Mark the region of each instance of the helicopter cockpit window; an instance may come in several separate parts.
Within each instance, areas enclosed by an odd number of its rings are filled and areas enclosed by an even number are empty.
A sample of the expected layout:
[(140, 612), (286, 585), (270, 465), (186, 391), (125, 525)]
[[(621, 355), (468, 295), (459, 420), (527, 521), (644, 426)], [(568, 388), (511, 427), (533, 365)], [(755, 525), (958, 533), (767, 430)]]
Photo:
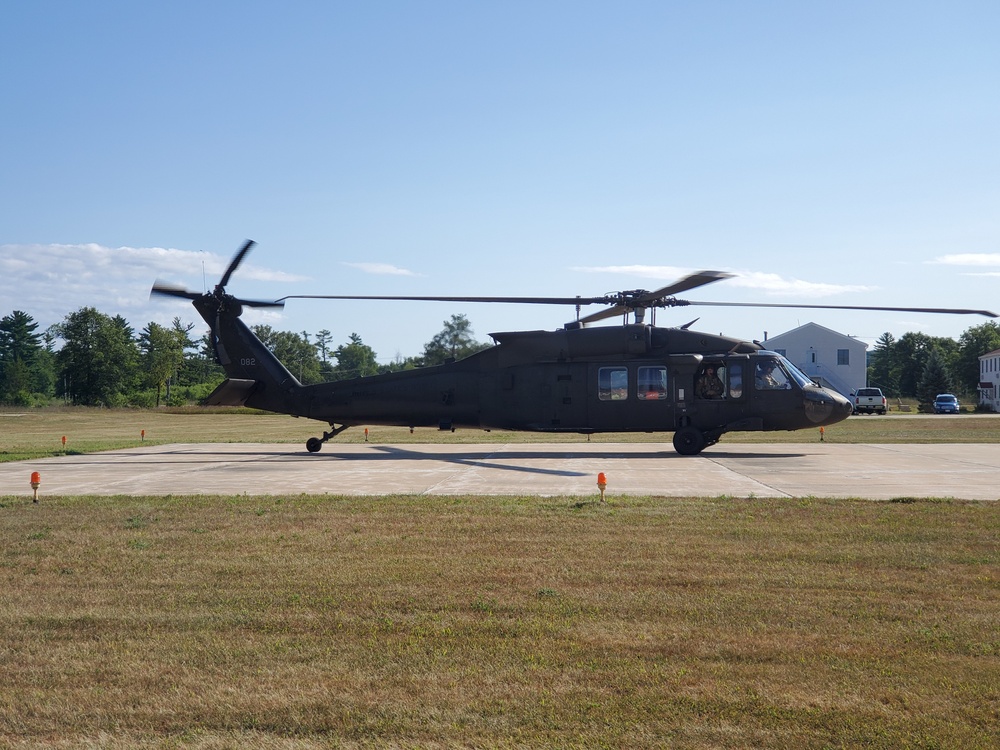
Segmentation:
[(804, 387), (815, 385), (813, 381), (788, 360), (782, 357), (779, 360), (784, 370), (789, 374), (790, 378), (796, 382), (800, 387)]
[(779, 390), (791, 388), (791, 382), (789, 376), (781, 365), (779, 361), (767, 359), (761, 361), (756, 364), (755, 373), (755, 384), (757, 390)]
[(667, 371), (665, 367), (657, 366), (641, 366), (637, 368), (638, 400), (667, 400)]
[(628, 392), (628, 370), (623, 367), (603, 367), (598, 369), (598, 396), (600, 400), (606, 401), (626, 400)]
[(802, 388), (813, 385), (812, 381), (785, 358), (773, 352), (762, 352), (768, 356), (759, 358), (755, 366), (755, 383), (758, 390), (788, 389), (793, 387), (793, 383)]
[(719, 362), (709, 362), (703, 366), (695, 380), (695, 394), (698, 399), (720, 399), (724, 397), (726, 392), (725, 379), (725, 369)]

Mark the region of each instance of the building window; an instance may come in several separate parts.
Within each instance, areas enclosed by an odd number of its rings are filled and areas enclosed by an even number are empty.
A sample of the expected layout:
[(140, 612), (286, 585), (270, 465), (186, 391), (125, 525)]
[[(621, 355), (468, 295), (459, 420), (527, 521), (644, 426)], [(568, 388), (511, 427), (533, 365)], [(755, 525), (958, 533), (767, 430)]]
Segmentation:
[(837, 349), (837, 365), (849, 365), (849, 349)]

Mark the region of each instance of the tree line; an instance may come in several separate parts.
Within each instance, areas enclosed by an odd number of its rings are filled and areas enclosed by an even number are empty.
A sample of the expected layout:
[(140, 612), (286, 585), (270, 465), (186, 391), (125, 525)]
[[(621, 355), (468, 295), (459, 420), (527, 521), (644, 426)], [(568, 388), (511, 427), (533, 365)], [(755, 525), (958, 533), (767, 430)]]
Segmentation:
[[(209, 331), (192, 338), (195, 325), (175, 317), (169, 327), (151, 321), (138, 334), (123, 316), (110, 317), (89, 306), (67, 315), (63, 321), (44, 330), (26, 313), (16, 310), (0, 319), (0, 404), (26, 406), (58, 402), (105, 407), (179, 405), (202, 401), (226, 377), (216, 361)], [(954, 392), (967, 398), (977, 395), (980, 355), (1000, 348), (1000, 323), (989, 322), (967, 329), (958, 340), (909, 332), (898, 338), (884, 332), (869, 355), (868, 382), (893, 398), (914, 398), (929, 405), (937, 393)], [(250, 326), (254, 333), (304, 385), (429, 366), (464, 357), (489, 346), (475, 340), (470, 322), (464, 315), (452, 315), (441, 331), (425, 344), (421, 355), (379, 365), (376, 353), (356, 332), (345, 342), (335, 346), (329, 329), (317, 333), (278, 331), (267, 325)]]
[(936, 394), (950, 392), (978, 401), (978, 387), (980, 379), (979, 356), (1000, 349), (1000, 324), (991, 321), (966, 329), (957, 340), (946, 337), (933, 337), (920, 333), (907, 333), (896, 339), (891, 333), (883, 333), (876, 342), (868, 361), (868, 385), (881, 388), (888, 397), (916, 398), (920, 404), (927, 405), (934, 401)]
[[(194, 323), (185, 323), (176, 316), (168, 327), (151, 321), (138, 333), (123, 316), (108, 316), (91, 307), (83, 307), (44, 331), (26, 312), (16, 310), (0, 319), (0, 404), (15, 406), (40, 406), (57, 403), (107, 407), (181, 405), (203, 401), (226, 376), (216, 361), (210, 331), (193, 338)], [(251, 325), (251, 330), (303, 384), (313, 384), (437, 364), (469, 355), (489, 345), (475, 341), (470, 321), (463, 315), (452, 315), (440, 332), (424, 345), (423, 354), (379, 365), (376, 353), (356, 332), (345, 342), (334, 347), (330, 330), (321, 330), (315, 335), (274, 330), (270, 325)]]

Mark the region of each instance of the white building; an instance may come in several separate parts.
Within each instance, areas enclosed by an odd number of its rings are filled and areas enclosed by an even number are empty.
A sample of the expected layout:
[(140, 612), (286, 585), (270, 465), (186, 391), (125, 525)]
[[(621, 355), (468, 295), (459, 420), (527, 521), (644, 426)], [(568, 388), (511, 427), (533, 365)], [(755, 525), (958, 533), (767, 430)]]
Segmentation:
[(990, 408), (995, 412), (1000, 412), (1000, 349), (983, 354), (978, 358), (980, 370), (979, 381), (979, 401), (980, 405)]
[(857, 339), (837, 332), (814, 323), (808, 323), (788, 332), (768, 338), (762, 344), (768, 349), (783, 355), (804, 373), (818, 383), (849, 397), (858, 389), (867, 386), (867, 344)]

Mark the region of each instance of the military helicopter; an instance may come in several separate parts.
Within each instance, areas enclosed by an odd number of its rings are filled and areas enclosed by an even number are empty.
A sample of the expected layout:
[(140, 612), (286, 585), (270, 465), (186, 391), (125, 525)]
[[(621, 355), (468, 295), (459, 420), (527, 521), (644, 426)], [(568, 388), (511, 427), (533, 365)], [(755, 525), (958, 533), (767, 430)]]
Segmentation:
[[(850, 401), (835, 391), (819, 386), (778, 353), (766, 350), (761, 343), (689, 330), (691, 323), (670, 329), (644, 323), (646, 310), (693, 305), (846, 309), (996, 315), (985, 310), (702, 302), (680, 300), (673, 296), (732, 276), (719, 271), (701, 271), (655, 291), (635, 290), (594, 297), (480, 297), (293, 295), (270, 301), (240, 299), (225, 292), (228, 282), (255, 243), (249, 240), (239, 249), (214, 290), (201, 294), (157, 281), (150, 293), (189, 299), (210, 327), (216, 355), (228, 378), (206, 399), (208, 405), (238, 405), (326, 422), (330, 429), (306, 442), (308, 452), (319, 452), (324, 443), (353, 425), (389, 425), (443, 429), (469, 428), (588, 434), (604, 432), (673, 432), (673, 447), (681, 455), (696, 455), (731, 431), (797, 430), (835, 424), (853, 413)], [(461, 360), (418, 369), (303, 386), (240, 319), (244, 307), (281, 307), (287, 299), (320, 299), (346, 300), (399, 300), (572, 305), (578, 318), (561, 329), (492, 333), (496, 345)], [(586, 327), (589, 323), (630, 314), (634, 321), (620, 326)], [(580, 307), (597, 304), (606, 308), (581, 318)]]

